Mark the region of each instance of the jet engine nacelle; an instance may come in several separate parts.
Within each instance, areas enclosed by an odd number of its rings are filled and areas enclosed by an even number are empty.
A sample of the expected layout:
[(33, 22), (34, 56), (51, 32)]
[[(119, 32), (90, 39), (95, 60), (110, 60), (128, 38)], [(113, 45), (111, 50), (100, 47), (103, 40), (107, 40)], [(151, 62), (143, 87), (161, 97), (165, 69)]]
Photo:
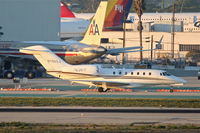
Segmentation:
[(193, 25), (196, 27), (200, 27), (200, 21), (198, 21)]

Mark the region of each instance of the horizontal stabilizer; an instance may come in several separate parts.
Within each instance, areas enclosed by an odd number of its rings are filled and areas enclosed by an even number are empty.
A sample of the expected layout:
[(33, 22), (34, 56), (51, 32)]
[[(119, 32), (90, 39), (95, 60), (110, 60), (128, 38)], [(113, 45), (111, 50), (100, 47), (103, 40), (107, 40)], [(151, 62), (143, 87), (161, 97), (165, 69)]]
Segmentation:
[(123, 48), (109, 49), (107, 50), (106, 54), (112, 54), (110, 55), (115, 54), (124, 53), (129, 50), (138, 49), (142, 47), (139, 46), (135, 46), (137, 47), (129, 47)]

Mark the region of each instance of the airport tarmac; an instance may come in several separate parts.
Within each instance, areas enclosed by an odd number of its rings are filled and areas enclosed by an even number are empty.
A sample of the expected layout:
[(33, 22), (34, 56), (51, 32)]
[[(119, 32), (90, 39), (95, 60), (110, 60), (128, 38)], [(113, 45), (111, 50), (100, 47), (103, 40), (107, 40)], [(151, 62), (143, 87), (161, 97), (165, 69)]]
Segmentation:
[[(31, 88), (36, 87), (47, 87), (56, 86), (60, 86), (60, 88), (64, 88), (62, 87), (71, 85), (69, 81), (59, 79), (55, 78), (37, 78), (35, 79), (23, 79), (19, 80), (21, 81), (21, 87), (27, 87)], [(187, 81), (188, 82), (184, 85), (180, 87), (200, 87), (200, 80), (198, 80), (196, 76), (190, 77), (186, 76), (188, 77), (181, 77)], [(15, 85), (18, 85), (13, 83), (13, 80), (9, 79), (0, 79), (0, 87), (15, 87)], [(77, 84), (72, 84), (75, 85)]]
[[(38, 92), (32, 91), (0, 91), (0, 97), (102, 97), (107, 98), (105, 97), (114, 98), (161, 98), (182, 99), (200, 99), (200, 93), (182, 93), (174, 92), (176, 93), (162, 92), (156, 92), (157, 89), (168, 89), (171, 87), (158, 87), (138, 88), (133, 88), (133, 92), (109, 92), (105, 93), (91, 92), (82, 92), (79, 90), (88, 88), (87, 86), (83, 86), (77, 85), (72, 86), (68, 81), (58, 79), (54, 78), (48, 78), (44, 79), (43, 78), (39, 79), (29, 79), (31, 80), (24, 79), (21, 81), (22, 83), (21, 87), (26, 88), (55, 88), (59, 90), (60, 91), (50, 91), (52, 92), (46, 91), (36, 91)], [(177, 89), (200, 89), (200, 81), (199, 79), (198, 81), (196, 77), (184, 77), (188, 82), (187, 84), (182, 87), (177, 87)], [(0, 87), (4, 88), (8, 87), (14, 88), (14, 86), (19, 84), (14, 84), (12, 80), (5, 79), (1, 79), (0, 82)]]
[[(85, 107), (57, 107), (59, 108), (53, 107), (29, 107), (27, 111), (27, 108), (20, 108), (20, 110), (16, 110), (12, 111), (12, 108), (5, 107), (1, 107), (0, 110), (1, 110), (0, 117), (0, 122), (11, 122), (16, 121), (32, 123), (44, 123), (67, 124), (132, 124), (170, 124), (200, 124), (200, 113), (198, 113), (200, 109), (186, 109), (152, 108), (116, 108), (117, 107), (112, 108), (108, 108), (102, 107), (103, 108)], [(63, 111), (53, 111), (49, 109), (54, 109), (61, 110)], [(2, 111), (3, 108), (8, 110)], [(124, 111), (119, 112), (123, 109)], [(39, 111), (36, 110), (39, 109)], [(43, 111), (40, 110), (43, 109)], [(75, 109), (75, 111), (72, 110)]]
[(150, 99), (154, 99), (158, 98), (159, 100), (160, 98), (167, 99), (200, 99), (200, 93), (180, 93), (176, 92), (172, 93), (168, 92), (144, 92), (146, 91), (140, 92), (105, 92), (107, 93), (91, 92), (73, 91), (0, 91), (0, 97), (55, 97), (59, 98), (64, 97), (68, 97), (87, 98), (135, 98)]
[[(38, 111), (10, 112), (12, 111), (2, 112), (0, 114), (0, 122), (7, 122), (18, 121), (32, 123), (45, 123), (68, 124), (86, 124), (90, 123), (95, 124), (129, 124), (133, 123), (138, 124), (163, 124), (167, 123), (172, 124), (200, 124), (200, 113), (169, 112), (165, 113), (161, 112), (131, 112), (127, 113), (123, 112), (86, 112), (81, 109), (79, 111), (63, 112), (51, 112), (46, 109), (46, 112)], [(23, 87), (47, 87), (45, 88), (57, 87), (60, 91), (44, 91), (46, 92), (40, 91), (36, 92), (32, 91), (31, 92), (11, 91), (0, 91), (0, 97), (94, 97), (131, 98), (173, 98), (200, 99), (200, 93), (184, 93), (152, 92), (148, 92), (143, 90), (134, 92), (110, 92), (106, 93), (90, 92), (81, 92), (80, 90), (84, 86), (72, 86), (69, 82), (57, 79), (51, 78), (49, 79), (38, 79), (24, 80), (22, 86)], [(195, 77), (183, 77), (189, 82), (183, 87), (190, 88), (195, 87), (200, 88), (200, 81)], [(0, 82), (0, 86), (3, 87), (10, 86), (14, 87), (13, 80), (1, 79)]]

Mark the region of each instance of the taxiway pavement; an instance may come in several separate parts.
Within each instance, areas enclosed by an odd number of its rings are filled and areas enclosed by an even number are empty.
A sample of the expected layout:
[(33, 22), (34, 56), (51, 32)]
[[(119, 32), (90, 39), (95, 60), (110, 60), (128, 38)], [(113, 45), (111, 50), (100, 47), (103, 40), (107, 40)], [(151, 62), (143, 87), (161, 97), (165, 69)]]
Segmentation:
[(16, 107), (0, 107), (0, 122), (11, 122), (16, 121), (32, 123), (45, 123), (68, 124), (123, 124), (153, 124), (157, 123), (162, 124), (200, 124), (200, 109), (191, 109), (183, 108), (185, 109), (171, 108), (134, 108), (116, 107), (112, 108), (98, 107), (28, 107), (24, 107), (20, 108)]
[[(45, 87), (58, 86), (63, 87), (69, 85), (71, 85), (69, 81), (53, 78), (38, 78), (34, 79), (22, 79), (21, 82), (21, 87), (26, 87), (31, 88), (41, 86)], [(180, 87), (200, 87), (200, 80), (198, 80), (196, 76), (192, 76), (194, 77), (180, 77), (186, 80), (188, 82), (184, 85)], [(11, 88), (15, 87), (16, 84), (13, 83), (13, 80), (9, 79), (0, 79), (0, 88), (3, 87), (3, 88), (8, 87), (13, 87)]]

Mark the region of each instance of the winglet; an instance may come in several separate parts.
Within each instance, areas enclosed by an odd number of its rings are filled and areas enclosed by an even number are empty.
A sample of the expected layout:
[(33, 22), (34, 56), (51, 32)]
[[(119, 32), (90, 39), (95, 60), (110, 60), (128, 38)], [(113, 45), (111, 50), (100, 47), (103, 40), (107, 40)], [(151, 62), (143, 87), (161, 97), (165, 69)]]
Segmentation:
[(91, 45), (100, 45), (101, 35), (102, 37), (103, 26), (105, 18), (106, 9), (107, 7), (107, 3), (106, 1), (102, 1), (99, 6), (95, 15), (92, 19), (92, 20), (86, 32), (82, 41), (79, 42)]

